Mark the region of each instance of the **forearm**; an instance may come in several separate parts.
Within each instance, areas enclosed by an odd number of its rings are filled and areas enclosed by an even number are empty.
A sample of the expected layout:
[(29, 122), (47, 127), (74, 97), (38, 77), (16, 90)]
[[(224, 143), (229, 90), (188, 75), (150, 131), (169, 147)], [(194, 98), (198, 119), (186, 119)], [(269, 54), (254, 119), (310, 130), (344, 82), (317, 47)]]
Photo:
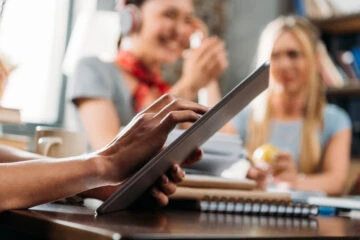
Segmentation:
[(329, 172), (326, 172), (322, 173), (303, 176), (301, 175), (295, 180), (294, 187), (296, 190), (309, 191), (314, 191), (319, 190), (324, 192), (329, 195), (341, 195), (344, 188), (344, 186), (346, 182), (346, 177), (340, 177), (333, 173)]
[(107, 184), (103, 179), (101, 169), (95, 157), (82, 156), (77, 158), (59, 159), (48, 159), (36, 160), (25, 162), (0, 164), (0, 211), (19, 208), (24, 208), (43, 203), (56, 200), (73, 195), (80, 192)]
[(0, 153), (1, 151), (0, 163), (7, 163), (25, 161), (30, 160), (43, 158), (44, 156), (24, 151), (11, 147), (0, 145)]
[(219, 82), (217, 79), (214, 79), (210, 82), (209, 82), (205, 88), (207, 92), (207, 103), (209, 107), (213, 107), (215, 105), (220, 101), (222, 97), (221, 94)]

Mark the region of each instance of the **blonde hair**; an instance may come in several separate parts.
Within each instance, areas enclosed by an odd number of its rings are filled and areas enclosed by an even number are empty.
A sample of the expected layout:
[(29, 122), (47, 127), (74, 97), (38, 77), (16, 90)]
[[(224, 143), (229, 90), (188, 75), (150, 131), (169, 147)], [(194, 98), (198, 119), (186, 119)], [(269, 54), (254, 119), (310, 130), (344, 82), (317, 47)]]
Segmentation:
[[(324, 89), (323, 82), (320, 78), (317, 67), (317, 57), (318, 47), (320, 42), (316, 28), (305, 19), (295, 16), (281, 16), (267, 25), (260, 38), (258, 49), (257, 64), (259, 64), (265, 60), (270, 58), (273, 47), (276, 41), (281, 34), (285, 32), (291, 32), (298, 40), (301, 44), (309, 65), (309, 83), (306, 90), (307, 94), (306, 105), (304, 113), (304, 118), (301, 136), (300, 161), (299, 167), (301, 172), (308, 173), (315, 172), (319, 166), (321, 154), (320, 132), (323, 127), (323, 118), (322, 113), (325, 103)], [(248, 151), (251, 153), (259, 146), (267, 142), (269, 135), (269, 131), (271, 120), (271, 108), (269, 99), (272, 93), (271, 85), (268, 90), (260, 96), (253, 102), (251, 119), (249, 125), (250, 134), (246, 144)]]

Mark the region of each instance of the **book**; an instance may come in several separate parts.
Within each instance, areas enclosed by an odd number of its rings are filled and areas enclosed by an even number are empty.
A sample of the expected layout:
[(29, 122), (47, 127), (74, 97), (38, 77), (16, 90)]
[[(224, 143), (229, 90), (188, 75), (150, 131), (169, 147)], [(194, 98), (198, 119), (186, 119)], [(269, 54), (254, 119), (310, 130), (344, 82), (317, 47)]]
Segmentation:
[[(353, 47), (351, 50), (351, 51), (353, 54), (356, 66), (357, 66), (359, 70), (360, 68), (360, 48), (358, 47)], [(359, 75), (358, 78), (360, 79)]]
[(304, 3), (305, 5), (304, 0), (294, 0), (294, 3), (296, 14), (300, 16), (304, 16), (305, 17), (307, 15), (306, 10), (304, 5)]
[[(185, 167), (186, 172), (198, 174), (202, 174), (218, 176), (222, 175), (223, 172), (233, 166), (233, 165), (246, 158), (247, 153), (245, 149), (239, 136), (221, 133), (216, 133), (203, 144), (201, 146), (203, 153), (202, 160), (190, 166)], [(165, 144), (165, 145), (169, 145), (186, 131), (179, 129), (174, 129), (169, 135)], [(240, 178), (245, 176), (242, 172), (238, 172), (238, 175)]]
[(351, 51), (339, 51), (337, 55), (338, 60), (340, 63), (344, 71), (349, 79), (349, 83), (353, 85), (359, 85), (359, 81), (357, 79), (360, 74), (360, 72), (357, 73), (358, 69), (354, 68), (355, 67), (354, 62), (355, 60), (353, 55)]
[(318, 6), (316, 5), (315, 4), (312, 0), (304, 0), (304, 8), (307, 16), (314, 19), (319, 18), (320, 13), (319, 12)]
[(351, 210), (349, 211), (340, 211), (338, 214), (338, 216), (351, 218), (356, 219), (360, 219), (360, 211), (358, 210)]
[(330, 207), (337, 208), (335, 209), (342, 210), (360, 210), (360, 199), (355, 197), (343, 197), (345, 198), (337, 197), (310, 197), (307, 202), (310, 204), (314, 204), (319, 206)]
[(253, 180), (247, 179), (235, 179), (213, 176), (204, 175), (190, 174), (192, 175), (187, 174), (181, 183), (178, 184), (178, 186), (186, 187), (205, 188), (211, 188), (228, 189), (247, 190), (251, 190), (255, 189), (257, 183)]
[(26, 136), (15, 135), (9, 134), (2, 134), (4, 135), (0, 135), (0, 145), (4, 145), (16, 148), (23, 150), (28, 150), (29, 142), (30, 144), (30, 138)]
[(316, 216), (318, 213), (318, 207), (314, 205), (310, 205), (305, 203), (299, 203), (293, 202), (290, 195), (285, 193), (270, 193), (262, 191), (253, 191), (226, 189), (204, 188), (199, 188), (183, 187), (179, 186), (174, 194), (170, 196), (169, 208), (173, 208), (194, 210), (208, 212), (215, 212), (239, 214), (251, 215), (255, 214), (260, 215), (298, 217), (305, 217)]
[(330, 7), (327, 1), (325, 0), (317, 0), (312, 2), (317, 6), (318, 13), (316, 17), (322, 19), (324, 19), (332, 17), (333, 15), (332, 9)]
[(4, 107), (0, 106), (0, 122), (5, 123), (13, 123), (17, 124), (21, 123), (21, 118), (20, 111), (19, 109), (9, 108)]
[(333, 17), (339, 16), (340, 14), (339, 10), (337, 8), (331, 1), (327, 0), (315, 0), (317, 1), (311, 0), (304, 0), (304, 8), (307, 16), (308, 16), (313, 19), (327, 19)]
[(319, 60), (320, 74), (324, 81), (327, 86), (332, 87), (340, 87), (344, 86), (345, 81), (332, 60), (329, 55), (324, 44), (320, 42), (319, 49)]

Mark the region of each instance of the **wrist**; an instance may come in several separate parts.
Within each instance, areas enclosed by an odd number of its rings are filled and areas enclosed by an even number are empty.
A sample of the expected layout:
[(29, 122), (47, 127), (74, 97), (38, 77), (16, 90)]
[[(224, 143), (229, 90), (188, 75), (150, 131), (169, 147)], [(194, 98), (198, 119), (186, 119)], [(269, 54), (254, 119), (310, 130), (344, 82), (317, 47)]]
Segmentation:
[(302, 186), (304, 181), (306, 181), (307, 177), (307, 175), (303, 173), (298, 173), (292, 185), (294, 186), (291, 186), (295, 189), (298, 189), (300, 185), (301, 186)]
[(199, 88), (192, 83), (192, 81), (190, 81), (184, 77), (183, 77), (172, 87), (171, 92), (171, 93), (177, 97), (183, 98), (188, 100), (192, 100), (192, 101), (196, 99)]
[(89, 161), (95, 170), (94, 171), (97, 179), (101, 179), (100, 180), (103, 184), (101, 185), (107, 185), (112, 184), (116, 182), (114, 179), (115, 179), (112, 169), (114, 167), (111, 167), (109, 161), (105, 156), (97, 155), (93, 155), (89, 157)]
[(298, 181), (302, 181), (306, 179), (307, 177), (307, 175), (303, 173), (299, 173), (298, 175), (297, 173), (297, 179)]

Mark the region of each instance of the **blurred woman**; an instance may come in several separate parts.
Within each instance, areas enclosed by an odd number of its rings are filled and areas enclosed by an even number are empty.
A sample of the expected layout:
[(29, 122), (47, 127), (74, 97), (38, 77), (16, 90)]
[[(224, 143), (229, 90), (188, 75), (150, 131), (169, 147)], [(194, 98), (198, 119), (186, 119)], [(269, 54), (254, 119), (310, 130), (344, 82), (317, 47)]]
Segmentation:
[(218, 100), (220, 96), (217, 78), (226, 69), (228, 65), (224, 42), (216, 37), (211, 37), (203, 39), (201, 46), (196, 49), (187, 51), (181, 78), (172, 86), (166, 83), (161, 75), (161, 69), (164, 64), (172, 64), (183, 55), (184, 50), (188, 49), (190, 36), (197, 30), (204, 27), (194, 15), (194, 8), (192, 0), (127, 0), (124, 5), (132, 4), (139, 11), (134, 14), (140, 14), (141, 22), (136, 30), (130, 34), (131, 48), (124, 50), (121, 42), (117, 57), (114, 62), (105, 63), (94, 57), (82, 59), (78, 65), (73, 80), (75, 84), (70, 98), (76, 106), (83, 126), (93, 149), (100, 149), (118, 133), (121, 126), (125, 126), (135, 114), (150, 104), (161, 95), (167, 92), (177, 97), (189, 100), (195, 100), (199, 89), (208, 86), (211, 90), (210, 96)]
[[(307, 20), (294, 16), (289, 16), (278, 18), (267, 25), (261, 36), (258, 49), (258, 64), (269, 58), (271, 63), (270, 72), (270, 88), (254, 102), (252, 106), (240, 113), (234, 120), (237, 129), (244, 140), (251, 155), (256, 148), (268, 142), (281, 150), (276, 157), (272, 167), (275, 182), (287, 182), (291, 188), (299, 190), (320, 190), (332, 195), (341, 194), (346, 180), (349, 166), (351, 135), (351, 123), (346, 113), (338, 107), (326, 103), (320, 69), (319, 57), (321, 46), (317, 30)], [(256, 168), (251, 168), (248, 176), (257, 180), (260, 186), (264, 187), (266, 172)]]

